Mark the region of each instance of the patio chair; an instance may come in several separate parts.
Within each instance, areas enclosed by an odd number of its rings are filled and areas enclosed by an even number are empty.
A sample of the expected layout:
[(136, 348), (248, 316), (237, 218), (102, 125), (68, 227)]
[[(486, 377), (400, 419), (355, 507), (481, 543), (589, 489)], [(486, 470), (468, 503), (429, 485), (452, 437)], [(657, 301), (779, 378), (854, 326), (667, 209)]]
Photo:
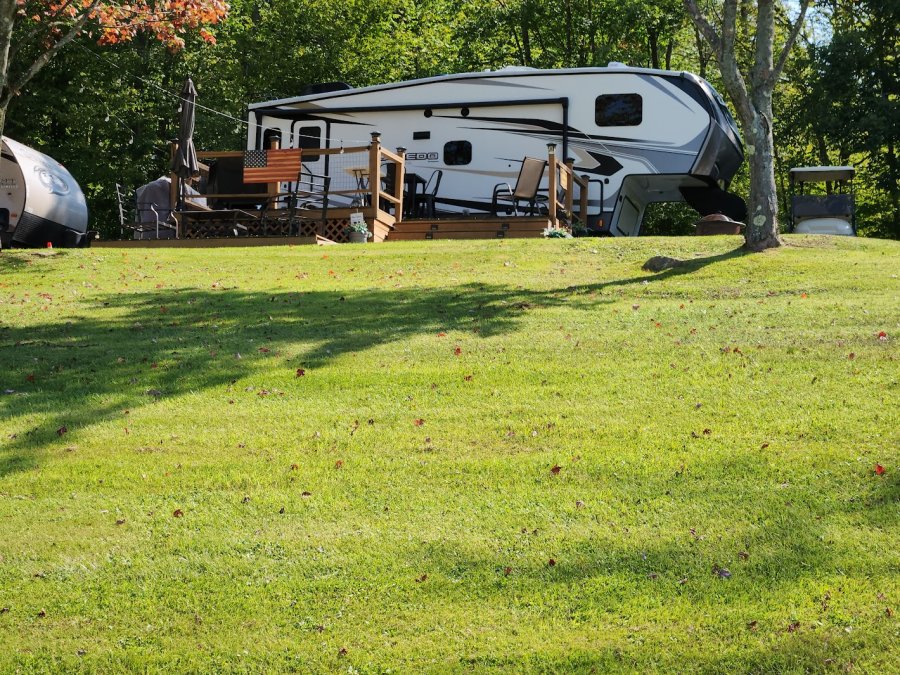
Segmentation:
[(304, 167), (300, 172), (292, 190), (288, 193), (275, 196), (264, 205), (261, 217), (263, 235), (274, 234), (297, 236), (301, 234), (302, 222), (312, 220), (320, 220), (319, 233), (324, 235), (324, 230), (327, 223), (331, 177), (326, 175), (311, 172)]
[(442, 176), (442, 170), (435, 170), (431, 175), (424, 187), (422, 193), (413, 195), (413, 204), (415, 215), (421, 217), (435, 217), (435, 200), (440, 184)]
[(547, 160), (525, 157), (522, 162), (514, 189), (507, 183), (497, 184), (493, 190), (491, 212), (495, 218), (502, 209), (506, 213), (513, 212), (517, 217), (519, 214), (519, 205), (524, 204), (525, 215), (538, 215), (538, 203), (546, 201), (546, 195), (539, 195), (539, 189), (547, 164)]
[(115, 186), (120, 227), (120, 235), (124, 238), (127, 230), (131, 232), (133, 239), (170, 239), (176, 237), (176, 226), (168, 217), (162, 218), (154, 202), (139, 202), (133, 191), (116, 182)]

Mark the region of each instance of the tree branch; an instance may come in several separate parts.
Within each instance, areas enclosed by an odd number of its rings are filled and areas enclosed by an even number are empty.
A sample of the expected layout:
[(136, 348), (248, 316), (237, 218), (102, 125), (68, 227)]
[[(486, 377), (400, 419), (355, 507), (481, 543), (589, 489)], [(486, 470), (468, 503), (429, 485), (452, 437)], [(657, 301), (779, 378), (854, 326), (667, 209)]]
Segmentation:
[(682, 0), (685, 8), (691, 16), (694, 23), (703, 36), (713, 49), (716, 54), (720, 56), (722, 49), (722, 40), (711, 23), (703, 15), (697, 5), (696, 0)]
[(773, 69), (772, 74), (773, 83), (779, 78), (789, 56), (791, 50), (802, 28), (810, 2), (810, 0), (801, 0), (800, 14), (791, 29), (788, 37), (782, 49), (777, 62)]
[(81, 14), (62, 38), (46, 51), (40, 54), (20, 78), (13, 84), (8, 85), (8, 96), (11, 97), (17, 94), (60, 50), (79, 35), (93, 12), (102, 0), (93, 0), (92, 4)]

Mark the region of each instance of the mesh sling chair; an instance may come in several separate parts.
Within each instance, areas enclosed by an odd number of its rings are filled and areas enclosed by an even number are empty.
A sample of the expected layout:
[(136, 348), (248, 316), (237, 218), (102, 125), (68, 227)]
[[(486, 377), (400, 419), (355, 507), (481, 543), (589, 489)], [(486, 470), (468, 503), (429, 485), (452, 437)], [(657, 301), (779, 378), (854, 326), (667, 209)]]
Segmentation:
[(443, 172), (442, 170), (435, 170), (425, 185), (421, 194), (415, 194), (413, 198), (415, 215), (422, 217), (435, 217), (435, 199), (438, 192)]
[(132, 233), (133, 239), (147, 239), (174, 238), (176, 234), (176, 226), (166, 218), (161, 218), (155, 203), (151, 201), (139, 201), (137, 195), (123, 185), (115, 183), (118, 213), (120, 224), (120, 234), (123, 238), (128, 230)]
[(545, 201), (547, 196), (538, 194), (540, 186), (547, 164), (547, 160), (525, 157), (522, 163), (514, 189), (507, 183), (501, 183), (494, 186), (492, 198), (491, 214), (496, 217), (499, 211), (519, 215), (519, 205), (524, 204), (523, 209), (526, 215), (538, 215), (538, 202)]
[[(285, 195), (277, 195), (267, 202), (261, 215), (263, 235), (275, 234), (296, 236), (301, 234), (303, 221), (320, 220), (319, 234), (324, 234), (324, 227), (327, 222), (331, 179), (330, 176), (314, 173), (302, 166), (292, 190)], [(280, 208), (283, 203), (287, 208)]]

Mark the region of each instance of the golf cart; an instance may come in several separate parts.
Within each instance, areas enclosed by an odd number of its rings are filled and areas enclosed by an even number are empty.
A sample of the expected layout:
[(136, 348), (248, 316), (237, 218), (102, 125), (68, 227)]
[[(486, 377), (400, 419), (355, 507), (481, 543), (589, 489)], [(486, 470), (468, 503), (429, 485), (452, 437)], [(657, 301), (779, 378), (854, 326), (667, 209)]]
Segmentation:
[[(855, 205), (852, 185), (855, 169), (850, 166), (819, 166), (817, 167), (796, 167), (789, 170), (791, 193), (791, 221), (794, 233), (815, 234), (826, 234), (852, 236), (856, 235), (855, 216)], [(813, 183), (825, 183), (825, 190), (810, 187)]]

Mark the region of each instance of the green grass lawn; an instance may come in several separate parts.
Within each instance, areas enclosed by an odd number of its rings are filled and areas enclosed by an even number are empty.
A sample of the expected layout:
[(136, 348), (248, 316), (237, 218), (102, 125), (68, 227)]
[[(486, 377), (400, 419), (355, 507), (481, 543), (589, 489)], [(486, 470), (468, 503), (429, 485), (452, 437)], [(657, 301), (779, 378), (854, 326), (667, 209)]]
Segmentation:
[[(0, 256), (0, 468), (0, 671), (510, 671), (897, 672), (900, 604), (900, 244), (862, 239), (788, 237), (788, 248), (743, 256), (734, 237), (684, 239), (487, 241), (203, 250), (4, 251)], [(640, 269), (655, 253), (693, 260), (688, 266), (654, 275)]]

